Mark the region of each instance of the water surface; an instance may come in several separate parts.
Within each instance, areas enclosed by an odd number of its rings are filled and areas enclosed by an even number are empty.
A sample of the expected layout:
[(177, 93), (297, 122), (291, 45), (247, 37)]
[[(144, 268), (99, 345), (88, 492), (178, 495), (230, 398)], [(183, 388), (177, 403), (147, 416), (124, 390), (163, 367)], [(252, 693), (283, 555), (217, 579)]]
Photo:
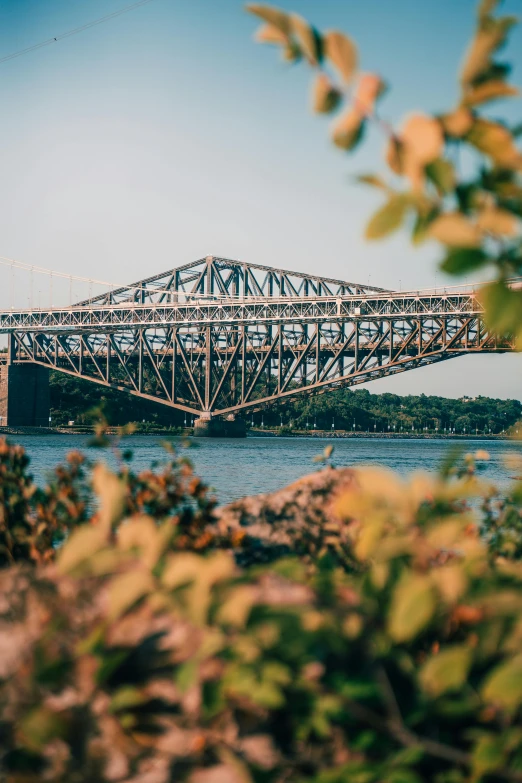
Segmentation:
[[(216, 492), (220, 502), (224, 503), (246, 495), (276, 490), (316, 469), (313, 458), (329, 444), (334, 445), (334, 464), (339, 467), (363, 464), (381, 465), (392, 469), (405, 476), (419, 470), (430, 472), (437, 471), (449, 450), (457, 447), (469, 453), (483, 448), (491, 454), (485, 471), (485, 477), (501, 484), (507, 483), (509, 474), (503, 466), (502, 458), (508, 450), (522, 454), (522, 443), (473, 439), (456, 442), (444, 440), (418, 439), (385, 439), (363, 438), (345, 439), (249, 437), (245, 439), (197, 439), (188, 453), (198, 473)], [(24, 446), (31, 458), (31, 470), (37, 482), (43, 484), (52, 467), (63, 460), (70, 449), (86, 450), (91, 459), (98, 457), (114, 462), (112, 456), (104, 451), (86, 449), (88, 436), (52, 434), (39, 436), (21, 435), (9, 437)], [(149, 467), (152, 461), (165, 459), (165, 452), (161, 445), (162, 437), (155, 435), (141, 435), (125, 438), (122, 445), (133, 450), (135, 468)], [(180, 438), (172, 438), (173, 442), (181, 446)]]

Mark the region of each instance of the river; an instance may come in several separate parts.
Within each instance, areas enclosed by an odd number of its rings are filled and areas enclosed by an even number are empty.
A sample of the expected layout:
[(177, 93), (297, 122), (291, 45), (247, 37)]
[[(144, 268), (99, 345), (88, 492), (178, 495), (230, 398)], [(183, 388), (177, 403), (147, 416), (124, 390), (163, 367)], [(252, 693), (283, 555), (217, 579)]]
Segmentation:
[[(361, 464), (381, 465), (392, 469), (404, 476), (420, 470), (430, 472), (437, 471), (449, 450), (456, 447), (470, 453), (482, 448), (489, 452), (491, 458), (485, 469), (484, 477), (505, 485), (509, 480), (509, 472), (503, 467), (503, 456), (509, 451), (516, 451), (522, 455), (522, 443), (473, 439), (456, 442), (432, 439), (385, 439), (365, 438), (343, 439), (249, 437), (245, 439), (197, 439), (187, 451), (197, 472), (216, 492), (220, 502), (224, 503), (246, 495), (276, 490), (316, 469), (313, 458), (329, 444), (334, 445), (333, 463), (337, 466), (349, 466)], [(10, 438), (25, 447), (31, 459), (31, 471), (38, 483), (43, 484), (52, 467), (64, 459), (70, 449), (86, 450), (91, 459), (99, 457), (113, 462), (112, 456), (109, 452), (87, 449), (87, 436), (75, 435), (48, 434), (44, 435), (17, 435)], [(149, 467), (152, 461), (165, 459), (165, 452), (161, 445), (162, 438), (156, 435), (136, 435), (124, 438), (123, 447), (133, 450), (135, 468)], [(173, 442), (181, 446), (180, 438), (172, 438)]]

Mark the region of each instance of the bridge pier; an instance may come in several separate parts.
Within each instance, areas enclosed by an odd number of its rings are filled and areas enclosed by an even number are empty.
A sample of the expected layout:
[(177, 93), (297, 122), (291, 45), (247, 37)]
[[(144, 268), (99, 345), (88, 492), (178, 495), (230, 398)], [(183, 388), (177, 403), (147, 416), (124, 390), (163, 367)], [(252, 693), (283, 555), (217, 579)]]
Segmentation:
[(0, 425), (13, 427), (32, 426), (49, 426), (50, 397), (49, 384), (49, 369), (33, 363), (21, 363), (17, 364), (9, 363), (0, 366)]
[(230, 416), (225, 419), (221, 418), (201, 417), (195, 420), (194, 425), (194, 437), (217, 437), (240, 438), (246, 437), (246, 425), (244, 420), (238, 417)]

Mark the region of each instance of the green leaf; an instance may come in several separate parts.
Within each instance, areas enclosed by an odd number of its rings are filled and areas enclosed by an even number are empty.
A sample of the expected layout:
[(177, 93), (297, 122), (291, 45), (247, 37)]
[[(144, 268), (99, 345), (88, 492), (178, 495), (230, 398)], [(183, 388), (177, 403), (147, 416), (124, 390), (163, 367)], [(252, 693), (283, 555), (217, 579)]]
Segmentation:
[(356, 175), (355, 180), (358, 182), (387, 191), (389, 191), (389, 188), (382, 178), (377, 175), (369, 174)]
[(385, 204), (372, 217), (366, 228), (365, 237), (370, 240), (382, 238), (392, 233), (400, 227), (406, 215), (409, 205), (409, 199), (403, 194), (393, 194)]
[(522, 655), (518, 655), (513, 658), (499, 665), (487, 679), (482, 688), (482, 695), (485, 701), (499, 706), (510, 712), (514, 712), (522, 703)]
[(456, 183), (456, 177), (454, 168), (451, 162), (442, 158), (438, 158), (427, 165), (425, 170), (428, 177), (434, 184), (441, 195), (446, 195), (454, 190)]
[(502, 280), (483, 286), (480, 292), (480, 296), (485, 308), (486, 322), (491, 329), (500, 335), (516, 333), (522, 324), (522, 290), (510, 289)]
[(193, 659), (191, 659), (182, 663), (176, 670), (175, 681), (182, 693), (186, 692), (197, 683), (199, 672), (199, 665), (197, 661)]
[(479, 738), (472, 752), (472, 767), (475, 779), (480, 777), (485, 774), (493, 772), (504, 764), (504, 742), (502, 737), (496, 736), (488, 736), (487, 735)]
[(113, 696), (110, 702), (109, 708), (110, 712), (114, 713), (131, 709), (143, 704), (148, 699), (147, 695), (135, 687), (129, 686), (125, 686), (118, 689)]
[(430, 225), (438, 216), (440, 213), (438, 208), (435, 208), (426, 213), (418, 212), (415, 221), (412, 232), (412, 241), (413, 245), (417, 246), (423, 243), (428, 238)]
[(440, 266), (442, 270), (450, 274), (455, 275), (464, 274), (477, 269), (485, 265), (489, 259), (485, 252), (478, 248), (450, 248)]
[(383, 775), (380, 779), (383, 783), (422, 783), (422, 778), (414, 771), (408, 768), (397, 768), (391, 770)]
[(484, 20), (484, 18), (490, 16), (499, 4), (499, 0), (481, 0), (477, 13), (480, 20)]
[(18, 724), (17, 729), (19, 735), (28, 748), (36, 751), (43, 750), (45, 746), (53, 740), (64, 736), (67, 733), (68, 723), (64, 716), (44, 706), (40, 706), (33, 709), (26, 714)]
[(432, 584), (428, 576), (411, 573), (403, 578), (395, 588), (388, 619), (388, 631), (394, 642), (404, 642), (413, 638), (430, 622), (436, 607)]
[(446, 648), (429, 658), (420, 671), (419, 678), (423, 689), (433, 696), (438, 696), (445, 692), (459, 689), (466, 680), (471, 663), (471, 649), (465, 645), (459, 645)]

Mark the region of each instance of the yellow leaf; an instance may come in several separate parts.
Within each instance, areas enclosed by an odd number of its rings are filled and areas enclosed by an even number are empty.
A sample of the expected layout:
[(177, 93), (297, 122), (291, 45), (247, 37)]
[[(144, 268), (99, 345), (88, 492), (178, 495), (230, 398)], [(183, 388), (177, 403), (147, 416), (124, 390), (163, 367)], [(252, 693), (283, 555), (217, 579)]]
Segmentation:
[(358, 61), (358, 55), (356, 46), (352, 40), (340, 32), (336, 31), (330, 31), (325, 34), (325, 54), (339, 73), (345, 83), (350, 84), (357, 69)]
[(444, 132), (449, 136), (453, 138), (461, 138), (467, 134), (471, 129), (474, 120), (473, 115), (469, 109), (464, 107), (460, 107), (450, 113), (440, 117)]
[(65, 573), (69, 572), (77, 566), (101, 550), (107, 543), (107, 530), (100, 526), (90, 525), (86, 525), (74, 531), (59, 551), (57, 565), (60, 572)]
[(429, 229), (429, 235), (444, 244), (454, 247), (477, 247), (480, 243), (480, 234), (477, 226), (472, 223), (464, 216), (459, 213), (455, 212), (441, 215), (433, 221)]
[(388, 235), (400, 227), (406, 215), (409, 205), (409, 199), (403, 194), (393, 194), (385, 204), (372, 217), (366, 228), (365, 235), (366, 239), (379, 239)]
[(254, 585), (240, 585), (234, 589), (221, 606), (218, 615), (218, 620), (223, 623), (240, 627), (244, 625), (247, 619), (251, 609), (255, 602), (256, 598), (256, 591)]
[(313, 82), (312, 101), (312, 107), (314, 112), (319, 113), (330, 113), (338, 106), (342, 98), (341, 94), (332, 84), (326, 74), (320, 73)]
[(301, 58), (301, 50), (295, 42), (291, 41), (288, 45), (283, 48), (282, 53), (282, 57), (284, 61), (291, 62), (295, 62)]
[(436, 607), (432, 585), (428, 576), (411, 573), (403, 578), (394, 590), (388, 621), (388, 630), (390, 635), (395, 642), (404, 642), (413, 638), (430, 622)]
[(141, 516), (132, 519), (118, 528), (118, 545), (120, 549), (126, 550), (139, 549), (142, 561), (151, 568), (155, 566), (157, 562), (167, 547), (173, 536), (173, 527), (168, 521), (159, 527), (151, 517)]
[(94, 490), (99, 498), (99, 519), (102, 526), (109, 527), (117, 521), (121, 516), (124, 510), (126, 488), (124, 482), (108, 469), (103, 463), (99, 463), (94, 468), (92, 474), (92, 481)]
[(440, 157), (443, 147), (444, 141), (442, 127), (439, 121), (432, 117), (420, 114), (416, 114), (409, 117), (404, 126), (400, 135), (402, 141), (407, 151), (407, 156), (413, 156), (418, 163), (422, 165), (426, 165)]
[(467, 578), (462, 564), (450, 564), (441, 568), (437, 568), (432, 571), (432, 578), (443, 599), (450, 604), (454, 604), (461, 596), (464, 592), (467, 586)]
[(519, 222), (516, 216), (508, 210), (492, 207), (483, 210), (478, 214), (477, 224), (482, 231), (493, 234), (502, 236), (502, 235), (511, 237), (516, 235), (518, 230)]
[(466, 140), (480, 151), (492, 158), (497, 164), (510, 168), (519, 168), (522, 164), (522, 156), (516, 146), (512, 133), (504, 126), (498, 123), (480, 118), (476, 118), (471, 129), (466, 136)]
[(256, 31), (255, 40), (260, 43), (263, 43), (279, 45), (286, 45), (288, 42), (288, 37), (276, 26), (266, 23), (268, 24), (263, 25)]
[(207, 558), (188, 552), (184, 552), (172, 556), (168, 562), (163, 573), (163, 583), (171, 589), (194, 581), (201, 581), (209, 585), (230, 577), (234, 571), (234, 560), (224, 552), (218, 552)]
[(473, 88), (467, 92), (464, 99), (464, 103), (468, 106), (475, 106), (498, 99), (508, 97), (514, 97), (519, 95), (519, 90), (513, 86), (509, 85), (502, 81), (497, 80), (483, 83)]
[(266, 22), (278, 28), (287, 38), (291, 32), (290, 18), (288, 14), (281, 10), (272, 6), (254, 3), (250, 3), (246, 5), (246, 10), (262, 19)]
[(438, 696), (449, 691), (457, 690), (462, 687), (467, 677), (471, 662), (471, 649), (465, 645), (456, 645), (447, 648), (429, 658), (420, 670), (419, 677), (422, 688), (433, 696)]
[[(366, 561), (374, 555), (376, 549), (382, 541), (385, 525), (381, 517), (376, 515), (364, 520), (364, 523), (358, 533), (357, 539), (354, 546), (354, 553), (358, 560), (362, 561)], [(349, 516), (346, 512), (350, 509), (346, 502), (339, 504), (345, 516)]]
[(303, 18), (296, 14), (292, 14), (290, 18), (292, 29), (296, 36), (303, 52), (310, 64), (317, 65), (322, 59), (322, 40), (318, 31), (313, 27)]
[(108, 606), (109, 618), (114, 619), (121, 616), (124, 612), (135, 604), (140, 599), (152, 590), (154, 586), (154, 581), (150, 571), (143, 569), (135, 570), (119, 575), (112, 580), (108, 589)]
[(382, 178), (377, 175), (368, 174), (357, 175), (356, 180), (361, 183), (365, 184), (387, 191), (389, 190), (388, 186)]
[(334, 125), (332, 129), (332, 139), (335, 145), (345, 150), (350, 150), (354, 148), (361, 139), (364, 131), (364, 119), (358, 111), (352, 108), (342, 115)]
[(467, 52), (461, 74), (461, 84), (466, 85), (471, 84), (488, 70), (491, 60), (491, 56), (504, 40), (510, 27), (502, 24), (494, 23), (486, 26), (478, 31)]
[(354, 97), (354, 104), (357, 110), (363, 115), (368, 116), (373, 113), (377, 99), (385, 92), (386, 86), (382, 79), (377, 75), (372, 73), (366, 73), (360, 75)]

